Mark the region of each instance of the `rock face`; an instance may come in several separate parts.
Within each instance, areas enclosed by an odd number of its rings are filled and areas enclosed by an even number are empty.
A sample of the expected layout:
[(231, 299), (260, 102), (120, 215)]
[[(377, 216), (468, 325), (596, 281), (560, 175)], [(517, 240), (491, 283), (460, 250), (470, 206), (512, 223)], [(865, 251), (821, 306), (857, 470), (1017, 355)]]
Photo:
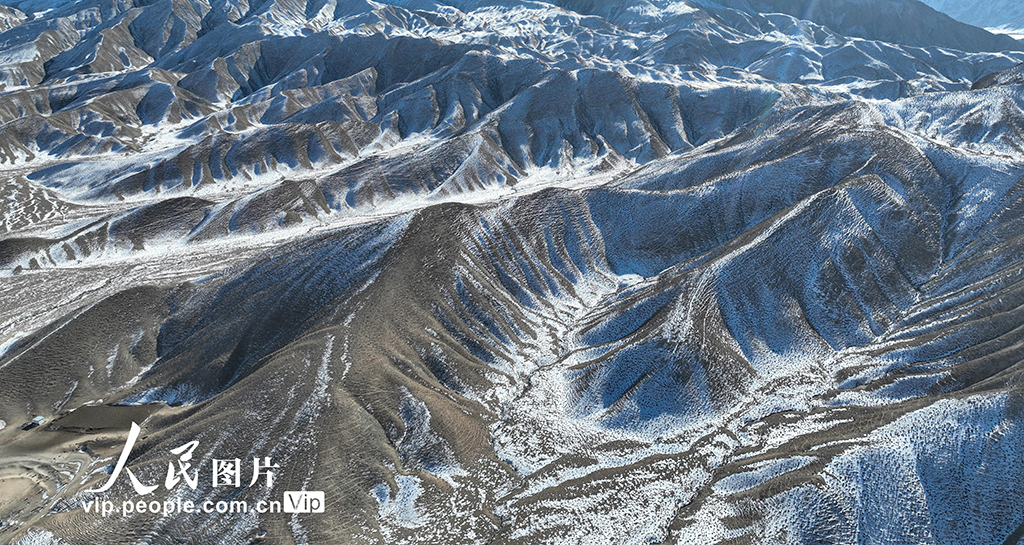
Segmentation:
[[(0, 7), (0, 198), (0, 541), (15, 543), (854, 543), (1015, 544), (1024, 536), (1024, 440), (1021, 381), (1024, 340), (1024, 92), (1018, 43), (956, 22), (915, 1), (540, 2), (92, 0), (49, 2), (25, 0)], [(249, 507), (300, 490), (325, 492), (325, 513), (118, 512), (105, 517), (82, 507), (91, 501), (245, 501)], [(267, 459), (276, 464), (273, 485), (212, 486), (214, 459)], [(156, 492), (140, 497), (124, 473), (108, 491), (94, 492), (113, 472), (133, 421), (142, 429), (125, 467)], [(192, 440), (199, 484), (167, 487), (166, 469)]]

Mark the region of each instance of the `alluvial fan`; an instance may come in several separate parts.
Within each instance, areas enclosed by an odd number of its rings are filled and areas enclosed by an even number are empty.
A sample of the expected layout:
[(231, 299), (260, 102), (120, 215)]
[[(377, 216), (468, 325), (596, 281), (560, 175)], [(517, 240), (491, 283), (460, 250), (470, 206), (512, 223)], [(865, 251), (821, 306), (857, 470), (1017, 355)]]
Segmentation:
[(4, 0), (0, 10), (0, 529), (0, 543), (561, 544), (1018, 544), (1024, 533), (1024, 43), (958, 22), (914, 0), (579, 0), (500, 2), (477, 0)]

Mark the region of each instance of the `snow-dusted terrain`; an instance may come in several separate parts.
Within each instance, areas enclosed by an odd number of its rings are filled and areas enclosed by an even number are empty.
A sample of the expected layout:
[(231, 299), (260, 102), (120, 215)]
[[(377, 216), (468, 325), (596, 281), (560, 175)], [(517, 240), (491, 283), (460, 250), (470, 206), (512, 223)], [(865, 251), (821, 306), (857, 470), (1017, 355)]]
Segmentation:
[[(7, 0), (0, 8), (0, 447), (0, 543), (449, 543), (453, 544), (792, 543), (1017, 544), (1024, 535), (1024, 366), (1024, 44), (956, 21), (914, 0), (562, 1), (558, 2), (278, 0)], [(162, 483), (174, 448), (198, 440), (192, 464), (205, 473), (197, 488), (159, 489), (144, 499), (260, 502), (294, 490), (325, 491), (325, 514), (137, 513), (104, 517), (82, 509), (83, 501), (138, 499), (126, 477), (105, 493), (93, 492), (112, 470), (134, 420), (143, 428), (127, 467), (144, 483)], [(208, 476), (213, 459), (265, 457), (279, 465), (272, 487), (213, 488)]]
[(964, 1), (958, 0), (923, 0), (925, 4), (958, 20), (969, 24), (988, 29), (994, 32), (1009, 34), (1018, 39), (1024, 37), (1024, 4), (1014, 0), (987, 0), (983, 1), (973, 0)]

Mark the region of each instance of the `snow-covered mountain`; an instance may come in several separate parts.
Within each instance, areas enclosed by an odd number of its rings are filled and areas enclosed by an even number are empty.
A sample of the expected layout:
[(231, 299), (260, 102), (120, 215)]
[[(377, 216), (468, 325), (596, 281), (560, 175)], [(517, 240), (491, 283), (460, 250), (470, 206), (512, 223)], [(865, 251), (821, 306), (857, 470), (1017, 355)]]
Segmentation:
[[(1024, 251), (1024, 47), (908, 0), (558, 2), (261, 0), (25, 0), (0, 8), (0, 427), (0, 541), (15, 543), (959, 543), (1014, 544), (1024, 535), (1024, 433), (1021, 423)], [(289, 491), (324, 491), (325, 513), (87, 513), (85, 502), (140, 500), (126, 476), (108, 491), (94, 491), (113, 472), (133, 420), (143, 425), (125, 466), (140, 482), (160, 485), (146, 501), (270, 501)], [(218, 487), (209, 478), (214, 459), (265, 459), (278, 465), (273, 486)], [(198, 485), (168, 488), (181, 446), (193, 442)]]
[(965, 1), (951, 0), (923, 0), (925, 4), (958, 20), (975, 26), (1017, 36), (1024, 35), (1024, 4), (1013, 0), (993, 0), (987, 1), (969, 0)]

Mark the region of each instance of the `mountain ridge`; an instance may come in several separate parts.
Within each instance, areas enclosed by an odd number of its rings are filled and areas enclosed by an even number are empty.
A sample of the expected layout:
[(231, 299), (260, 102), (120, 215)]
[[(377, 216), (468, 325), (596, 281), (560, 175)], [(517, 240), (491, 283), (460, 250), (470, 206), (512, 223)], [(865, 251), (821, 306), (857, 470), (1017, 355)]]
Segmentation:
[[(641, 543), (1008, 543), (1024, 524), (1020, 378), (1023, 329), (1024, 91), (1017, 76), (1024, 52), (920, 47), (843, 34), (876, 16), (872, 2), (837, 2), (851, 10), (868, 5), (855, 21), (751, 11), (747, 2), (711, 3), (547, 3), (291, 0), (246, 3), (88, 0), (22, 16), (12, 9), (0, 13), (13, 27), (0, 34), (0, 144), (3, 210), (0, 261), (0, 540), (13, 543), (407, 543), (594, 544)], [(136, 513), (108, 518), (83, 511), (82, 501), (139, 499), (124, 477), (105, 493), (89, 492), (107, 478), (135, 418), (142, 428), (128, 467), (144, 483), (163, 483), (171, 449), (193, 442), (201, 484), (154, 492), (151, 498), (258, 503), (290, 490), (324, 491), (328, 512), (313, 514)], [(208, 478), (213, 458), (266, 459), (276, 462), (274, 487), (214, 487)], [(921, 16), (900, 40), (914, 42), (933, 15), (906, 1)]]

